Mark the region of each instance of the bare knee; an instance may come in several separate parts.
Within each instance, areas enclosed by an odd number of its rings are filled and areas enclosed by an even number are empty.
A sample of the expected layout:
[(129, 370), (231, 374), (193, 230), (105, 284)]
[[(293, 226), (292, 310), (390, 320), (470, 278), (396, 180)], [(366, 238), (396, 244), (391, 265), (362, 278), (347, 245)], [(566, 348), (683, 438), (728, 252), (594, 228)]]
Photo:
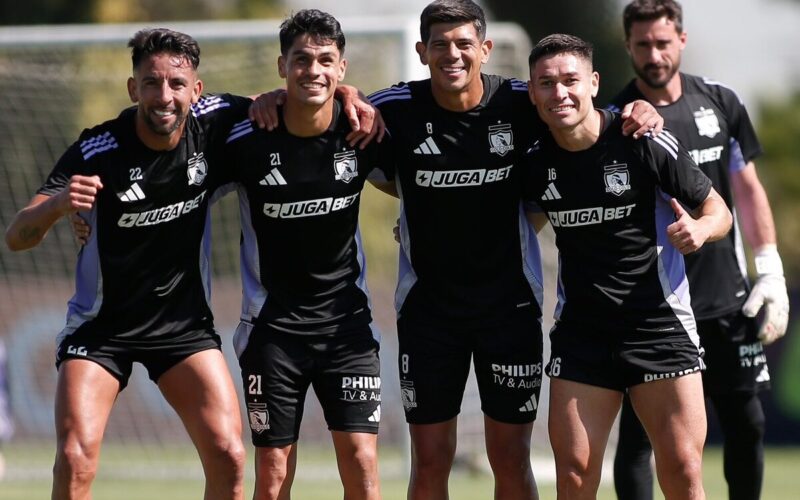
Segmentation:
[(417, 477), (445, 477), (449, 475), (454, 457), (455, 449), (445, 445), (431, 445), (430, 442), (412, 446), (412, 473)]
[(98, 465), (99, 447), (99, 442), (95, 443), (82, 443), (76, 440), (68, 440), (60, 444), (57, 450), (54, 468), (54, 476), (60, 481), (67, 481), (70, 483), (77, 483), (88, 484), (92, 482), (96, 475)]
[(588, 460), (582, 460), (577, 457), (570, 457), (565, 460), (557, 460), (556, 466), (557, 478), (557, 489), (559, 493), (559, 497), (564, 496), (568, 498), (573, 497), (580, 498), (584, 494), (588, 492), (596, 492), (599, 486), (601, 475), (601, 466), (593, 466)]
[(659, 480), (662, 489), (666, 498), (698, 498), (702, 496), (702, 458), (701, 453), (683, 452), (663, 459), (661, 464), (657, 458), (656, 462)]
[(242, 442), (238, 436), (233, 436), (228, 439), (221, 440), (215, 443), (212, 449), (213, 459), (217, 466), (229, 471), (231, 476), (241, 479), (243, 478), (246, 459), (246, 451)]
[(531, 470), (530, 457), (530, 446), (525, 443), (506, 444), (501, 450), (500, 447), (487, 447), (487, 454), (492, 470), (496, 474), (504, 472), (508, 474), (525, 474)]

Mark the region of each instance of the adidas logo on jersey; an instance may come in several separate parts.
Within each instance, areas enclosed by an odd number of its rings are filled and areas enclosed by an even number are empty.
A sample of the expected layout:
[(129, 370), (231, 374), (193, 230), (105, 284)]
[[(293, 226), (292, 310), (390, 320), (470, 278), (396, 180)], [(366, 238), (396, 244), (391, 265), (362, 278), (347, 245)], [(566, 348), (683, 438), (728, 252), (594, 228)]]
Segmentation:
[(274, 168), (258, 183), (265, 186), (268, 185), (272, 186), (281, 185), (288, 185), (285, 179), (278, 170), (277, 168)]
[(537, 399), (534, 393), (529, 400), (522, 406), (518, 410), (519, 412), (524, 413), (535, 412), (538, 407)]
[(423, 187), (445, 188), (450, 187), (476, 186), (488, 183), (504, 180), (509, 178), (513, 165), (496, 169), (457, 170), (451, 171), (433, 171), (421, 170), (416, 172), (416, 185)]
[(380, 404), (368, 419), (368, 421), (373, 422), (379, 423), (380, 421), (381, 413), (381, 409)]
[(771, 380), (770, 375), (768, 369), (769, 368), (765, 365), (762, 369), (759, 374), (756, 378), (755, 381), (758, 383), (768, 382)]
[(134, 183), (128, 190), (122, 193), (118, 193), (119, 199), (123, 202), (132, 202), (139, 201), (145, 199), (146, 195), (139, 186), (138, 183)]
[(545, 201), (550, 201), (554, 200), (563, 199), (562, 198), (555, 185), (552, 181), (547, 187), (544, 194), (542, 195), (541, 199)]
[(425, 155), (439, 155), (442, 153), (434, 141), (432, 137), (428, 137), (424, 142), (420, 144), (418, 148), (414, 149), (414, 154)]

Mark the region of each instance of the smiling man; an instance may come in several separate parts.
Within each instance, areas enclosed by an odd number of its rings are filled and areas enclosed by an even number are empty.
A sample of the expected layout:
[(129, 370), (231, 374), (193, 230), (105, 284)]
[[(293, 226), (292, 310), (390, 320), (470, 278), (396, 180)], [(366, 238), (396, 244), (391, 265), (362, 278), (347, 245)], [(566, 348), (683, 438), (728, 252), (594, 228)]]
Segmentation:
[(687, 152), (666, 129), (657, 138), (648, 133), (638, 140), (620, 135), (621, 116), (594, 108), (593, 101), (599, 87), (599, 74), (592, 69), (592, 47), (574, 35), (551, 35), (541, 40), (531, 52), (529, 95), (550, 132), (527, 148), (523, 195), (531, 203), (537, 228), (549, 222), (555, 231), (559, 256), (558, 301), (551, 337), (551, 357), (545, 372), (551, 377), (549, 431), (555, 457), (559, 498), (595, 499), (609, 433), (626, 390), (653, 441), (659, 480), (666, 498), (704, 499), (701, 472), (701, 458), (706, 429), (700, 374), (703, 365), (682, 256), (724, 236), (731, 225), (731, 215), (705, 175), (696, 166)]
[(256, 448), (256, 500), (289, 498), (295, 473), (299, 433), (307, 391), (311, 385), (320, 402), (332, 436), (345, 498), (371, 500), (380, 498), (377, 459), (377, 435), (381, 412), (381, 386), (378, 335), (373, 333), (364, 257), (358, 227), (360, 193), (369, 176), (385, 177), (374, 169), (379, 165), (380, 144), (372, 143), (364, 149), (352, 146), (346, 141), (352, 129), (334, 92), (346, 73), (345, 38), (338, 21), (327, 13), (312, 9), (297, 11), (281, 24), (278, 72), (286, 82), (286, 103), (277, 110), (282, 120), (273, 131), (261, 130), (246, 118), (250, 100), (227, 95), (219, 97), (237, 111), (240, 119), (226, 136), (219, 160), (211, 164), (225, 163), (238, 186), (243, 233), (241, 259), (244, 293), (241, 322), (234, 338), (241, 371), (253, 444)]
[(199, 47), (190, 36), (164, 29), (141, 30), (130, 41), (134, 74), (128, 81), (129, 98), (137, 105), (122, 112), (117, 118), (82, 132), (80, 139), (67, 150), (28, 206), (20, 211), (7, 229), (6, 242), (13, 251), (36, 247), (59, 218), (80, 211), (85, 213), (93, 233), (78, 257), (76, 293), (69, 303), (66, 326), (58, 336), (56, 363), (58, 370), (55, 411), (57, 445), (52, 498), (90, 498), (105, 426), (118, 393), (126, 387), (134, 362), (141, 362), (183, 422), (199, 453), (206, 477), (205, 499), (242, 499), (243, 492), (244, 449), (241, 440), (241, 421), (235, 389), (222, 355), (209, 304), (208, 246), (205, 240), (209, 200), (220, 182), (219, 169), (209, 168), (205, 156), (210, 122), (191, 106), (199, 100), (203, 85), (198, 77)]

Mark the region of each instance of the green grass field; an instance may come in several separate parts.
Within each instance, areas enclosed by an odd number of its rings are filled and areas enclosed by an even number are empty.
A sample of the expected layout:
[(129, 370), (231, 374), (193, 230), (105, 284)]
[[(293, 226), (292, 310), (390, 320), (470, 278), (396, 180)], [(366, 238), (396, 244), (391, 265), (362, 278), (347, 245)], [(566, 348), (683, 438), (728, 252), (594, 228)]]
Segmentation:
[[(190, 449), (132, 449), (108, 445), (104, 449), (100, 472), (94, 486), (94, 499), (132, 500), (137, 499), (195, 500), (202, 497), (203, 484), (198, 463)], [(50, 486), (49, 472), (52, 451), (46, 446), (15, 445), (5, 449), (7, 476), (0, 484), (0, 500), (25, 500), (49, 498)], [(293, 488), (293, 499), (333, 500), (342, 498), (342, 491), (336, 473), (333, 454), (330, 450), (301, 448), (298, 475)], [(800, 490), (800, 448), (769, 448), (766, 455), (767, 464), (763, 500), (780, 500), (798, 497)], [(381, 476), (383, 496), (386, 500), (405, 499), (407, 461), (399, 449), (382, 450), (381, 461)], [(492, 498), (492, 479), (485, 475), (456, 471), (451, 478), (450, 491), (452, 500), (483, 500)], [(727, 498), (726, 486), (722, 477), (720, 449), (712, 448), (705, 453), (704, 480), (707, 496), (710, 500)], [(541, 476), (538, 480), (541, 500), (555, 499), (555, 487), (552, 481)], [(611, 484), (604, 482), (597, 499), (615, 499)], [(252, 464), (248, 468), (246, 498), (251, 498), (253, 485)]]

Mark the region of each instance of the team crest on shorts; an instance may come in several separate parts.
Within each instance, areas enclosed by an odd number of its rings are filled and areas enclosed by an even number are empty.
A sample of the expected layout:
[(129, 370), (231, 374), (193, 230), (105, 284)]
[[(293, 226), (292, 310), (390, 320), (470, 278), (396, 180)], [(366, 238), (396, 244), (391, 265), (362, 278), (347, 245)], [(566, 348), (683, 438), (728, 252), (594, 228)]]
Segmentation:
[(629, 182), (629, 174), (627, 164), (614, 164), (612, 165), (604, 166), (604, 180), (606, 187), (605, 192), (620, 196), (624, 192), (631, 189)]
[(351, 151), (353, 150), (334, 154), (334, 162), (335, 180), (340, 180), (346, 183), (348, 183), (358, 175), (357, 166), (357, 160), (355, 151)]
[(500, 124), (488, 127), (489, 131), (488, 138), (490, 145), (490, 152), (495, 153), (501, 156), (505, 156), (508, 152), (514, 150), (513, 139), (513, 132), (510, 124)]
[(208, 167), (205, 161), (203, 152), (199, 153), (194, 153), (192, 157), (188, 161), (188, 166), (187, 173), (189, 185), (201, 185), (206, 177), (208, 171)]
[(249, 424), (252, 431), (259, 434), (270, 428), (269, 423), (269, 414), (267, 410), (267, 405), (264, 403), (248, 403)]
[(405, 410), (408, 411), (412, 409), (417, 407), (416, 393), (412, 381), (400, 380), (401, 390), (401, 399)]
[(718, 119), (713, 110), (700, 107), (700, 110), (694, 112), (694, 119), (700, 136), (704, 136), (709, 138), (713, 138), (721, 131)]

